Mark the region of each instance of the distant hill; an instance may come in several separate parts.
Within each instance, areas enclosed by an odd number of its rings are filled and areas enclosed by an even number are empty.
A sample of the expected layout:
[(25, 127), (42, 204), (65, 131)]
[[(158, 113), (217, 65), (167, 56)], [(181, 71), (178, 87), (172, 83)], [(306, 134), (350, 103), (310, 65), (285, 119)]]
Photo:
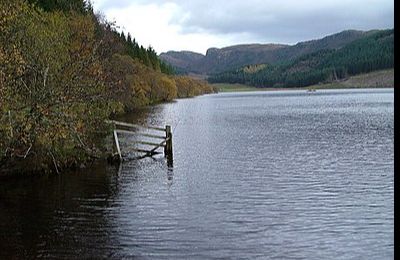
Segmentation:
[(196, 64), (200, 62), (204, 57), (204, 55), (197, 53), (189, 51), (182, 51), (178, 52), (174, 51), (170, 51), (167, 53), (161, 54), (160, 57), (164, 62), (166, 62), (171, 65), (175, 68), (177, 72), (191, 72), (193, 64)]
[[(378, 70), (394, 68), (394, 29), (388, 30), (371, 31), (364, 34), (364, 36), (349, 43), (339, 48), (324, 48), (310, 53), (300, 54), (294, 53), (290, 55), (285, 52), (284, 54), (291, 58), (282, 59), (281, 62), (273, 64), (263, 64), (248, 66), (233, 70), (213, 74), (207, 79), (213, 83), (237, 83), (246, 84), (258, 87), (302, 87), (321, 83), (338, 82), (351, 76)], [(310, 42), (305, 45), (308, 46), (312, 44), (316, 42)], [(318, 46), (324, 46), (319, 41)]]
[(287, 45), (275, 44), (249, 44), (247, 45), (240, 45), (232, 46), (220, 49), (214, 48), (208, 49), (206, 54), (202, 60), (200, 60), (196, 65), (195, 63), (193, 68), (195, 72), (203, 74), (207, 74), (215, 72), (220, 72), (233, 69), (247, 65), (263, 63), (277, 59), (276, 54), (275, 54), (277, 50), (287, 47)]
[(377, 31), (367, 31), (347, 30), (320, 39), (301, 42), (294, 45), (274, 44), (254, 44), (238, 45), (222, 48), (211, 48), (207, 50), (206, 55), (187, 51), (178, 52), (172, 51), (160, 54), (160, 59), (175, 67), (178, 72), (186, 73), (209, 74), (227, 71), (250, 65), (259, 64), (275, 64), (289, 61), (306, 54), (310, 54), (320, 50), (329, 49), (339, 49), (353, 41), (367, 36)]

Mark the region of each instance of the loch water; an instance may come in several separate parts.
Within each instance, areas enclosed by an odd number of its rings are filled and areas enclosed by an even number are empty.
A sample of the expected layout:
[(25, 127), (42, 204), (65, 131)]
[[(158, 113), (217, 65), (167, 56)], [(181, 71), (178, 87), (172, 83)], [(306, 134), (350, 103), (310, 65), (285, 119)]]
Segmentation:
[[(89, 259), (394, 259), (394, 89), (348, 89), (344, 90), (319, 90), (310, 93), (303, 90), (212, 94), (147, 108), (125, 116), (121, 120), (150, 125), (172, 125), (174, 160), (170, 168), (162, 155), (137, 161), (124, 162), (120, 167), (99, 163), (85, 169), (56, 175), (0, 180), (0, 259), (29, 259), (34, 258)], [(121, 147), (124, 153), (129, 154), (129, 136)]]

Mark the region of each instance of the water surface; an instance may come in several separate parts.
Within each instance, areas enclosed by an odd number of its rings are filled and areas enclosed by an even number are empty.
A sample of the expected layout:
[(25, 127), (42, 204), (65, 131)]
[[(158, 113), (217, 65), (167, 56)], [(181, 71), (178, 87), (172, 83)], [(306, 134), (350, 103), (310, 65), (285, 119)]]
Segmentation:
[[(30, 258), (34, 257), (81, 258), (194, 259), (393, 259), (394, 242), (393, 225), (394, 132), (393, 89), (358, 90), (319, 90), (313, 94), (303, 91), (288, 91), (216, 94), (183, 100), (150, 108), (123, 118), (128, 121), (157, 125), (171, 124), (173, 129), (174, 166), (169, 168), (163, 156), (124, 163), (121, 168), (99, 164), (86, 170), (53, 176), (0, 182), (0, 258)], [(122, 147), (125, 153), (129, 153), (129, 144)]]

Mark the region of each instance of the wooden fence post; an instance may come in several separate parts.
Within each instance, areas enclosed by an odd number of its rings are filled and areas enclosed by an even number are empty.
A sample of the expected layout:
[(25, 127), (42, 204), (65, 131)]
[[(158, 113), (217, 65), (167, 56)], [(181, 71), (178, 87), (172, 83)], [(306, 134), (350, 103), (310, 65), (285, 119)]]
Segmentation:
[(166, 144), (164, 148), (164, 153), (166, 158), (167, 156), (167, 159), (172, 161), (173, 156), (172, 141), (172, 137), (171, 126), (167, 125), (166, 126)]

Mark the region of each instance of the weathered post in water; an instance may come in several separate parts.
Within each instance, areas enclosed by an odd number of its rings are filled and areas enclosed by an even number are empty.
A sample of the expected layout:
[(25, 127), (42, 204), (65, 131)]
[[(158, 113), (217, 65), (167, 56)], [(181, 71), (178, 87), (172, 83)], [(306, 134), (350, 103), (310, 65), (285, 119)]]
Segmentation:
[[(117, 132), (116, 130), (113, 130), (113, 134), (115, 142), (115, 144), (117, 151), (119, 163), (120, 162), (122, 161), (122, 156), (120, 148), (119, 143)], [(115, 129), (115, 126), (114, 127)]]
[(173, 159), (173, 154), (172, 141), (172, 137), (171, 126), (167, 125), (166, 126), (166, 143), (164, 149), (164, 154), (166, 158), (167, 156), (167, 160), (169, 164), (172, 163)]

